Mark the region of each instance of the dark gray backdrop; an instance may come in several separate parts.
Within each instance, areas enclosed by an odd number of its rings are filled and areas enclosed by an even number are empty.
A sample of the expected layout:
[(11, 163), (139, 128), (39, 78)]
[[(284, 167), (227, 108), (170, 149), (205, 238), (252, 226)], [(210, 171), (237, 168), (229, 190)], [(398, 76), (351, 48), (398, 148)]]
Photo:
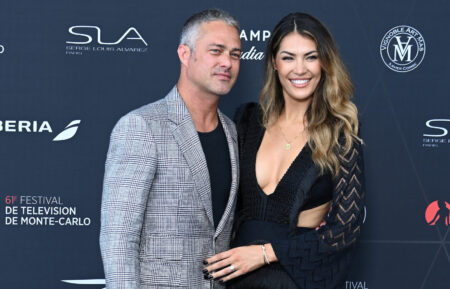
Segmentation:
[[(260, 58), (267, 42), (264, 38), (282, 16), (294, 11), (304, 11), (321, 19), (333, 34), (355, 85), (355, 101), (359, 108), (366, 147), (367, 213), (357, 257), (345, 287), (366, 289), (415, 288), (433, 289), (448, 288), (450, 269), (450, 237), (443, 215), (434, 227), (426, 223), (425, 213), (428, 206), (428, 217), (437, 212), (437, 200), (449, 202), (450, 101), (448, 92), (450, 3), (443, 0), (358, 1), (354, 0), (331, 1), (221, 1), (217, 0), (181, 1), (77, 1), (69, 0), (21, 1), (5, 0), (0, 3), (0, 199), (1, 203), (0, 242), (0, 288), (10, 289), (17, 288), (102, 288), (103, 272), (98, 243), (100, 206), (104, 165), (111, 129), (120, 116), (135, 108), (163, 97), (176, 82), (179, 74), (179, 64), (176, 52), (179, 33), (183, 23), (193, 13), (209, 7), (226, 9), (240, 20), (243, 48), (247, 58)], [(421, 32), (426, 47), (423, 61), (411, 72), (394, 72), (385, 65), (379, 50), (382, 39), (389, 30), (402, 24)], [(242, 58), (239, 79), (230, 94), (222, 98), (220, 107), (230, 117), (243, 102), (256, 101), (262, 81), (263, 60)], [(406, 62), (408, 51), (415, 56), (417, 37), (406, 43), (408, 35), (404, 34), (389, 47), (391, 55), (402, 52)], [(62, 141), (52, 141), (70, 122), (79, 121), (68, 127)], [(65, 215), (58, 208), (70, 208), (77, 213)], [(88, 285), (67, 284), (61, 280)]]

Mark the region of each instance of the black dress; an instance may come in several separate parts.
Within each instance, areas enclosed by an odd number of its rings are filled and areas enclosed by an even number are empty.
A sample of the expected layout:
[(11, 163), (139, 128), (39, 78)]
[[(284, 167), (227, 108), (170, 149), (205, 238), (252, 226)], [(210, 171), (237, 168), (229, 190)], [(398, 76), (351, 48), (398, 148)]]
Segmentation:
[[(268, 288), (275, 289), (308, 288), (340, 288), (345, 279), (342, 268), (329, 272), (331, 266), (342, 266), (347, 257), (340, 255), (350, 250), (346, 248), (322, 255), (318, 249), (325, 244), (325, 240), (319, 232), (313, 229), (296, 227), (298, 215), (301, 211), (316, 207), (336, 198), (336, 181), (328, 174), (319, 175), (311, 158), (311, 149), (307, 144), (294, 160), (272, 194), (266, 195), (262, 190), (257, 182), (255, 170), (256, 155), (262, 140), (265, 130), (261, 124), (262, 112), (258, 104), (248, 104), (237, 119), (240, 153), (240, 183), (237, 208), (235, 229), (232, 247), (258, 244), (271, 243), (280, 262), (275, 262), (228, 282), (227, 288), (236, 289)], [(335, 229), (328, 227), (328, 233), (333, 233)], [(327, 220), (327, 227), (334, 222)], [(315, 248), (310, 248), (311, 242), (315, 244)], [(324, 270), (330, 274), (323, 275)], [(322, 234), (327, 231), (321, 228)]]

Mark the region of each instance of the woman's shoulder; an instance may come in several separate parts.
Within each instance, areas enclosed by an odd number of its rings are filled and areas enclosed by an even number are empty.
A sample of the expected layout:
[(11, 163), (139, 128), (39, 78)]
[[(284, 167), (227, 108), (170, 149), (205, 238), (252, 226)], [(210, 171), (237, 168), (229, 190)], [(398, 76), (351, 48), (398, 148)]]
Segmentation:
[(249, 121), (250, 118), (255, 115), (255, 112), (258, 112), (262, 114), (262, 110), (259, 104), (255, 102), (251, 102), (240, 105), (239, 107), (238, 107), (234, 116), (234, 121), (236, 124), (240, 124), (240, 123)]
[(361, 129), (362, 125), (360, 119), (358, 119), (356, 132), (352, 133), (348, 133), (347, 136), (342, 129), (339, 131), (338, 142), (340, 148), (345, 147), (345, 143), (346, 144), (348, 140), (351, 144), (351, 148), (359, 148), (365, 145), (365, 144), (362, 138)]
[(247, 137), (246, 137), (249, 133), (261, 130), (262, 110), (259, 104), (254, 102), (250, 102), (242, 105), (238, 108), (235, 114), (234, 119), (236, 126), (239, 139), (239, 142), (241, 146), (246, 142)]
[(262, 118), (263, 112), (261, 107), (258, 103), (254, 102), (250, 102), (242, 105), (237, 109), (234, 117), (234, 121), (236, 124), (238, 128), (246, 128), (250, 125), (249, 124), (257, 122), (260, 123)]

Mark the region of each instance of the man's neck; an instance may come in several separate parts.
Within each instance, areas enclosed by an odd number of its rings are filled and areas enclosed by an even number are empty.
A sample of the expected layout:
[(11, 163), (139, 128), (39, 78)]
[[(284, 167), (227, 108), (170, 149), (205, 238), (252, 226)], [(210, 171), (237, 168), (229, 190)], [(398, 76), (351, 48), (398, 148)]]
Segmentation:
[(180, 85), (180, 81), (177, 85), (178, 91), (190, 113), (197, 131), (200, 132), (209, 132), (213, 130), (217, 127), (218, 123), (218, 116), (217, 109), (220, 97), (215, 95), (207, 94), (203, 92), (192, 90), (194, 89), (189, 89), (181, 84)]

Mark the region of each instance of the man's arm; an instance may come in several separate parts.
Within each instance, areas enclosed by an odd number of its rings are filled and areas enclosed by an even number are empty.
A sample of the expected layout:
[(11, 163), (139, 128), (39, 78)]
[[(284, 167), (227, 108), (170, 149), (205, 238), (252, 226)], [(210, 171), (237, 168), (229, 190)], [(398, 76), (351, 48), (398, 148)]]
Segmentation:
[(157, 160), (156, 155), (156, 147), (146, 121), (139, 115), (130, 113), (119, 120), (112, 132), (105, 168), (101, 214), (100, 247), (104, 266), (107, 289), (135, 289), (140, 288), (139, 275), (139, 252), (142, 226), (149, 192), (155, 172)]

